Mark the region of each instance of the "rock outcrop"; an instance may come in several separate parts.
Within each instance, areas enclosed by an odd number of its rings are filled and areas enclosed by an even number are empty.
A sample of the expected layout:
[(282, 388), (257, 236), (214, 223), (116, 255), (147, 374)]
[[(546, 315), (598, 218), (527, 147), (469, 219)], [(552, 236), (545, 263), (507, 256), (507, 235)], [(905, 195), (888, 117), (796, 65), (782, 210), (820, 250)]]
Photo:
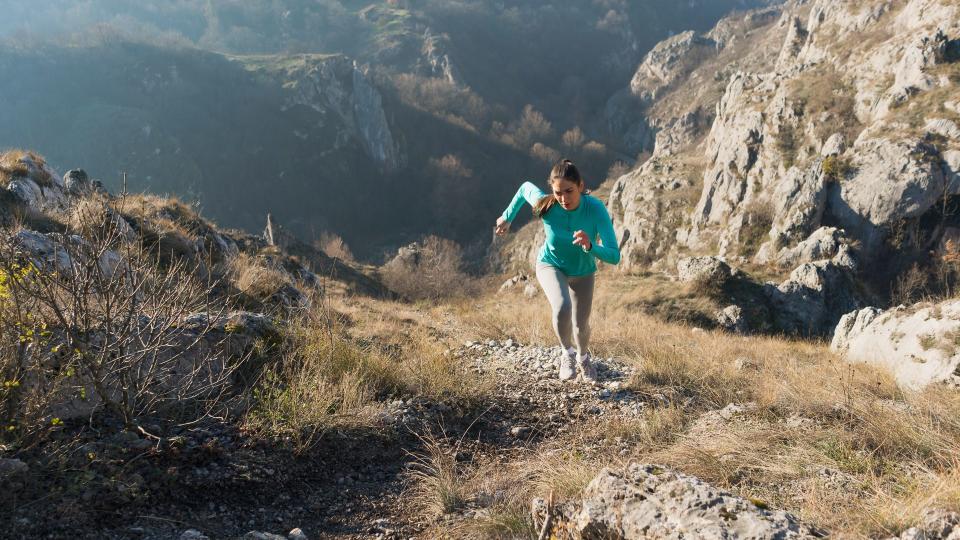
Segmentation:
[(809, 336), (829, 335), (841, 317), (861, 306), (855, 287), (854, 274), (856, 263), (845, 246), (831, 259), (805, 263), (794, 269), (788, 279), (778, 285), (768, 284), (763, 289), (770, 302), (775, 328), (788, 334)]
[[(581, 499), (561, 506), (552, 537), (564, 539), (612, 539), (654, 538), (671, 539), (694, 538), (719, 538), (786, 539), (815, 538), (814, 531), (786, 512), (767, 509), (762, 503), (749, 501), (717, 489), (698, 479), (655, 465), (634, 464), (623, 470), (604, 469), (587, 486)], [(543, 501), (534, 501), (534, 512), (544, 507)]]
[(960, 301), (952, 300), (936, 304), (918, 304), (910, 307), (900, 306), (884, 311), (871, 307), (846, 314), (837, 325), (830, 348), (850, 361), (869, 363), (889, 370), (901, 386), (917, 389), (932, 383), (943, 382), (960, 383)]
[[(957, 89), (956, 67), (960, 38), (960, 6), (948, 0), (912, 0), (903, 3), (814, 0), (754, 11), (755, 23), (731, 16), (706, 35), (679, 34), (655, 47), (638, 69), (630, 88), (647, 117), (643, 122), (656, 140), (652, 159), (615, 181), (609, 203), (620, 230), (630, 230), (632, 239), (625, 247), (624, 268), (655, 266), (660, 258), (678, 258), (681, 253), (712, 254), (786, 268), (835, 256), (841, 245), (858, 245), (858, 256), (867, 266), (881, 259), (893, 274), (938, 242), (946, 229), (957, 225), (951, 216), (940, 216), (938, 208), (960, 195), (960, 115), (947, 97)], [(698, 185), (688, 178), (702, 178), (698, 196), (673, 197), (669, 186)], [(710, 86), (703, 78), (706, 67), (725, 84), (719, 93), (688, 91)], [(662, 162), (668, 155), (672, 162), (696, 164), (680, 174)], [(773, 55), (763, 55), (756, 43), (779, 43)]]
[(283, 77), (292, 79), (283, 85), (287, 92), (286, 107), (305, 106), (323, 114), (334, 113), (345, 126), (345, 135), (359, 141), (367, 155), (387, 170), (396, 170), (403, 165), (405, 159), (395, 138), (383, 107), (381, 94), (371, 82), (366, 70), (355, 61), (343, 56), (324, 56), (312, 57), (306, 56), (298, 69), (282, 73)]

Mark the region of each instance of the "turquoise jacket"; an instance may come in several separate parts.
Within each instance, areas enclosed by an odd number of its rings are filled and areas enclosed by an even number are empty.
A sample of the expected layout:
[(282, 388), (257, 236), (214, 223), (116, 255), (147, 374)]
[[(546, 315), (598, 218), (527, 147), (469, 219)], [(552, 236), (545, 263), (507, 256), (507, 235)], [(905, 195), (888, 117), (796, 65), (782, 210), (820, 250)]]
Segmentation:
[[(620, 262), (620, 252), (611, 219), (603, 203), (598, 199), (589, 195), (582, 195), (579, 206), (573, 210), (567, 210), (555, 203), (542, 218), (546, 236), (545, 242), (541, 249), (538, 260), (557, 268), (570, 277), (584, 276), (596, 272), (596, 259), (615, 265)], [(549, 194), (530, 182), (524, 182), (502, 215), (505, 220), (512, 222), (525, 202), (533, 206), (543, 197)], [(593, 247), (588, 251), (573, 243), (573, 233), (578, 230), (586, 231), (591, 241)], [(598, 236), (601, 244), (597, 243)]]

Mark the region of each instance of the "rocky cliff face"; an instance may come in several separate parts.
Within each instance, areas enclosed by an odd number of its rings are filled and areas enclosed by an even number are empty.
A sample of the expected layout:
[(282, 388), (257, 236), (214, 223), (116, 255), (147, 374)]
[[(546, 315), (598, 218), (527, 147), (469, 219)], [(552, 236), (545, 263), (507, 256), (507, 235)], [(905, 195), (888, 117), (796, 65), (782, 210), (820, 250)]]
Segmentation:
[[(904, 231), (909, 231), (909, 249), (928, 250), (954, 222), (941, 210), (958, 193), (957, 168), (960, 144), (955, 96), (960, 82), (960, 5), (946, 0), (845, 2), (798, 1), (724, 20), (708, 35), (680, 34), (656, 47), (640, 66), (629, 88), (648, 109), (657, 142), (652, 159), (616, 182), (609, 202), (622, 230), (632, 230), (625, 259), (627, 267), (655, 262), (673, 250), (715, 254), (758, 263), (776, 262), (824, 225), (839, 227), (861, 247), (858, 254), (867, 264), (887, 255), (892, 240), (904, 255)], [(693, 208), (664, 204), (663, 186), (675, 186), (676, 167), (663, 167), (665, 159), (703, 166), (701, 192)], [(721, 95), (702, 90), (704, 67), (726, 81)], [(673, 238), (670, 234), (678, 220), (686, 221)], [(764, 53), (760, 44), (777, 46)], [(671, 246), (658, 252), (656, 243)]]
[(304, 55), (301, 62), (297, 62), (292, 67), (288, 64), (273, 65), (265, 71), (281, 78), (286, 92), (285, 108), (303, 105), (321, 114), (321, 124), (330, 115), (339, 119), (345, 129), (334, 140), (354, 139), (360, 142), (367, 156), (390, 172), (403, 166), (404, 158), (387, 121), (380, 92), (370, 81), (365, 70), (359, 66), (356, 61), (343, 56)]

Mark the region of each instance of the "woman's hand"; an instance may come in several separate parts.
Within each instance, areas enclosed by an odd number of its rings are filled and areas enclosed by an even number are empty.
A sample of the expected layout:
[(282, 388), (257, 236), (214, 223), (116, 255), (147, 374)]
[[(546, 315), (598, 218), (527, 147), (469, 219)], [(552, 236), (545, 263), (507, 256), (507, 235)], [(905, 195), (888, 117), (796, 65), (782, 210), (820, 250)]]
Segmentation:
[(502, 236), (506, 235), (509, 230), (511, 223), (500, 216), (497, 220), (495, 228), (495, 234), (498, 236)]
[(582, 230), (576, 230), (574, 234), (573, 244), (581, 247), (585, 251), (590, 251), (592, 248), (592, 243), (587, 233)]

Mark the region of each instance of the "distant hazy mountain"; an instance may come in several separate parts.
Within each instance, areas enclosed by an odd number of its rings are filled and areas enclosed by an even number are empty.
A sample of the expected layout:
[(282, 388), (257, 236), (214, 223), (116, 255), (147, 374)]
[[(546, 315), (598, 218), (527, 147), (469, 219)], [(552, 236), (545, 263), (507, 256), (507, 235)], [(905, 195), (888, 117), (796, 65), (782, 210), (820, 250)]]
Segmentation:
[(549, 161), (564, 153), (581, 163), (595, 186), (616, 159), (631, 160), (636, 149), (609, 132), (602, 108), (609, 97), (627, 83), (645, 53), (659, 40), (685, 29), (704, 31), (730, 10), (769, 3), (761, 0), (516, 2), (334, 2), (297, 0), (136, 2), (123, 0), (51, 1), (44, 3), (5, 1), (0, 40), (0, 101), (11, 105), (0, 109), (0, 146), (36, 147), (61, 168), (83, 166), (116, 188), (120, 171), (127, 171), (131, 188), (173, 192), (201, 202), (206, 212), (226, 225), (257, 228), (268, 210), (307, 237), (326, 229), (342, 235), (359, 255), (375, 258), (382, 250), (426, 233), (435, 233), (464, 242), (487, 240), (489, 222), (521, 179), (545, 175)]

